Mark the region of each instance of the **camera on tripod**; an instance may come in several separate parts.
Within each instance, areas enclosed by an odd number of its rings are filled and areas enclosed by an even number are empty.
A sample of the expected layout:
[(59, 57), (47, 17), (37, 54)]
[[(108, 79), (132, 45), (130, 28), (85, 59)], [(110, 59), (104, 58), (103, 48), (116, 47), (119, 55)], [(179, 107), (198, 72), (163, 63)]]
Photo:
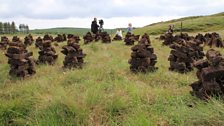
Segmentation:
[(104, 21), (102, 19), (100, 20), (99, 21), (100, 26), (103, 26), (104, 25)]
[(99, 20), (100, 27), (99, 28), (99, 32), (105, 31), (104, 30), (103, 28), (104, 22), (101, 18), (101, 20)]

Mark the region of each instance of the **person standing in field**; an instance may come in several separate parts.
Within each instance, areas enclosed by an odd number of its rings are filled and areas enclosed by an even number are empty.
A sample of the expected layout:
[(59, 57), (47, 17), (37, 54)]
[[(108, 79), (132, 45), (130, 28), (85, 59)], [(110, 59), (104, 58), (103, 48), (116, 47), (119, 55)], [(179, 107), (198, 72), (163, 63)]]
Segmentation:
[(131, 23), (129, 23), (128, 26), (127, 33), (133, 33), (133, 28)]
[(174, 27), (174, 24), (173, 26), (169, 25), (169, 27), (167, 31), (167, 33), (172, 34), (173, 34), (174, 30), (173, 31)]
[(97, 18), (93, 18), (95, 19), (92, 21), (91, 27), (91, 31), (93, 34), (97, 34), (99, 30), (99, 25), (97, 23)]
[(121, 29), (118, 29), (116, 33), (116, 36), (117, 34), (120, 38), (121, 36), (121, 40), (123, 38), (122, 31)]

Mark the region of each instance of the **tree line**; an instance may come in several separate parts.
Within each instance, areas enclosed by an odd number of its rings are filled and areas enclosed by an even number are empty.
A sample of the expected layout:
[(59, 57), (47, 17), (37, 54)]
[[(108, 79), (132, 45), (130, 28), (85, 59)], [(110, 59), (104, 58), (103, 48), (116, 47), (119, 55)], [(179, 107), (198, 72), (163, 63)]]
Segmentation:
[(19, 27), (19, 31), (23, 33), (29, 33), (29, 26), (24, 24), (20, 24)]
[(29, 26), (24, 24), (20, 24), (18, 28), (17, 29), (16, 25), (14, 21), (13, 22), (9, 23), (11, 22), (0, 22), (0, 34), (14, 34), (18, 32), (25, 33), (29, 33)]

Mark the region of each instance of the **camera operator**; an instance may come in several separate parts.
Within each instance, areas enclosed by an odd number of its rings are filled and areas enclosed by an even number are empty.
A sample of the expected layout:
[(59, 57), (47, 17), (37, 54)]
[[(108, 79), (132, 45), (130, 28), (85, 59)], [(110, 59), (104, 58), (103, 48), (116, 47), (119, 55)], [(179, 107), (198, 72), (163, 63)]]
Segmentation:
[(98, 30), (99, 26), (97, 23), (97, 18), (93, 18), (95, 19), (92, 21), (91, 27), (91, 31), (93, 34), (97, 34), (99, 29)]

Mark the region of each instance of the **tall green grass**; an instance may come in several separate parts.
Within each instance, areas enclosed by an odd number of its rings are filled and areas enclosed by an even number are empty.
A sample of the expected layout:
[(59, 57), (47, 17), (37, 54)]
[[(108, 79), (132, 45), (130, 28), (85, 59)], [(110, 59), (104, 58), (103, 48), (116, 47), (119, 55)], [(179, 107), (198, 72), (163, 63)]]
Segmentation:
[[(23, 80), (13, 78), (8, 75), (9, 67), (3, 51), (0, 54), (0, 125), (21, 125), (54, 126), (71, 125), (84, 126), (88, 125), (93, 126), (103, 125), (116, 126), (150, 126), (159, 125), (164, 126), (168, 125), (177, 126), (193, 126), (204, 125), (219, 126), (224, 124), (224, 106), (222, 100), (214, 99), (208, 102), (202, 101), (190, 95), (191, 88), (188, 85), (197, 80), (196, 76), (196, 70), (186, 74), (175, 73), (168, 70), (169, 65), (168, 58), (170, 50), (167, 46), (162, 46), (161, 42), (154, 38), (157, 36), (151, 36), (152, 44), (158, 57), (158, 62), (156, 66), (159, 68), (157, 72), (145, 74), (133, 74), (129, 69), (128, 61), (130, 58), (131, 50), (131, 46), (125, 46), (123, 42), (119, 41), (115, 41), (110, 44), (103, 44), (99, 42), (92, 43), (88, 45), (83, 45), (83, 42), (80, 43), (83, 50), (87, 55), (85, 59), (85, 63), (82, 69), (66, 70), (62, 69), (64, 57), (60, 52), (61, 47), (67, 43), (60, 43), (56, 49), (59, 55), (59, 58), (54, 66), (44, 65), (40, 65), (36, 67), (37, 73), (33, 76)], [(27, 49), (34, 52), (34, 58), (38, 58), (38, 50), (33, 45)], [(224, 54), (223, 49), (219, 49)]]

